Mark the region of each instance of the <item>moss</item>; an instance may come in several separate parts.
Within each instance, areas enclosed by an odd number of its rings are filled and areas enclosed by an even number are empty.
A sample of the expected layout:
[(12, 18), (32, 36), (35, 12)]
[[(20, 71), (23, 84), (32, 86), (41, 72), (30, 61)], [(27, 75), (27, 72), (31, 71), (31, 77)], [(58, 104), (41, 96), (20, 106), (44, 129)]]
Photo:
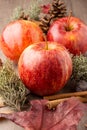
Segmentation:
[(81, 54), (82, 55), (77, 56), (73, 56), (72, 58), (73, 66), (73, 70), (72, 74), (71, 79), (74, 79), (76, 81), (84, 80), (87, 81), (87, 57), (86, 57)]

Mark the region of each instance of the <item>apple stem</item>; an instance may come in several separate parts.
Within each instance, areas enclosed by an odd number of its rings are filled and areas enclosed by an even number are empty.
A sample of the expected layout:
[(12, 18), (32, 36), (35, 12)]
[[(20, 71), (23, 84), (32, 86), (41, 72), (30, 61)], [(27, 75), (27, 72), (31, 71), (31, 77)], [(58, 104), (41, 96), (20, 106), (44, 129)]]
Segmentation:
[(43, 34), (44, 38), (44, 39), (46, 43), (45, 49), (48, 50), (48, 44), (47, 39), (45, 34)]
[(70, 31), (70, 20), (72, 15), (72, 11), (70, 11), (67, 21), (67, 29), (66, 27), (67, 31)]

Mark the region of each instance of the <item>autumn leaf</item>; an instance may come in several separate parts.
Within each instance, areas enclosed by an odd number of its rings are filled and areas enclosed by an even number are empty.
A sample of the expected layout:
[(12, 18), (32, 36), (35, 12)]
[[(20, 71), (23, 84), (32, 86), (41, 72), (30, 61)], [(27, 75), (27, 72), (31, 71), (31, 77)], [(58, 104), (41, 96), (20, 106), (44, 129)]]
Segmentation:
[(49, 110), (46, 106), (47, 100), (35, 100), (31, 101), (31, 107), (29, 111), (16, 112), (11, 114), (0, 114), (0, 117), (4, 117), (11, 120), (12, 121), (21, 126), (25, 128), (25, 130), (77, 130), (77, 127), (79, 122), (84, 114), (85, 109), (85, 105), (78, 100), (77, 98), (73, 97), (63, 102), (58, 105), (57, 106), (55, 110)]

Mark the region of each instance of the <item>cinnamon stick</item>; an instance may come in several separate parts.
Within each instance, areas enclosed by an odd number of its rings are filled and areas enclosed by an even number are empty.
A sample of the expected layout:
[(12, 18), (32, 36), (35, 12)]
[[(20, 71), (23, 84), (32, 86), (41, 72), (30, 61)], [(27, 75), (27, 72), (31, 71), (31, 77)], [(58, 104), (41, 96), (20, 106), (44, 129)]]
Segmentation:
[(77, 96), (83, 97), (81, 96), (86, 97), (87, 97), (87, 91), (82, 91), (80, 92), (76, 92), (70, 93), (58, 94), (49, 96), (45, 96), (42, 98), (49, 100), (53, 100), (63, 98), (68, 98), (74, 96), (78, 97)]
[(63, 98), (65, 99), (60, 99), (49, 101), (48, 101), (46, 105), (48, 108), (48, 109), (52, 109), (56, 107), (57, 105), (63, 101), (67, 100), (69, 98)]
[[(56, 107), (57, 105), (63, 101), (65, 101), (69, 99), (70, 98), (61, 98), (63, 99), (51, 100), (53, 101), (48, 101), (46, 105), (48, 108), (48, 109), (52, 109)], [(87, 98), (81, 97), (76, 97), (82, 102), (87, 102)]]

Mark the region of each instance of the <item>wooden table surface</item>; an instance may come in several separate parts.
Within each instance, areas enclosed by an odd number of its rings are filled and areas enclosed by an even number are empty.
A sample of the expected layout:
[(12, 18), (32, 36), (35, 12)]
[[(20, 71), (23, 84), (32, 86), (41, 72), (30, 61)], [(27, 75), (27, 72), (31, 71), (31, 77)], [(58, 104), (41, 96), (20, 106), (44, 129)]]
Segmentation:
[[(29, 1), (31, 0), (0, 0), (0, 33), (1, 33), (6, 24), (10, 21), (10, 17), (14, 8), (18, 6), (22, 6), (23, 8), (27, 8), (29, 4)], [(67, 7), (68, 11), (68, 12), (72, 10), (73, 15), (80, 18), (82, 20), (87, 24), (87, 0), (61, 0), (64, 1)], [(24, 130), (24, 129), (16, 125), (12, 122), (7, 120), (0, 120), (0, 130)], [(0, 57), (4, 58), (4, 57), (0, 51)], [(82, 128), (79, 128), (79, 130), (82, 130)], [(85, 128), (84, 130), (86, 130)]]

